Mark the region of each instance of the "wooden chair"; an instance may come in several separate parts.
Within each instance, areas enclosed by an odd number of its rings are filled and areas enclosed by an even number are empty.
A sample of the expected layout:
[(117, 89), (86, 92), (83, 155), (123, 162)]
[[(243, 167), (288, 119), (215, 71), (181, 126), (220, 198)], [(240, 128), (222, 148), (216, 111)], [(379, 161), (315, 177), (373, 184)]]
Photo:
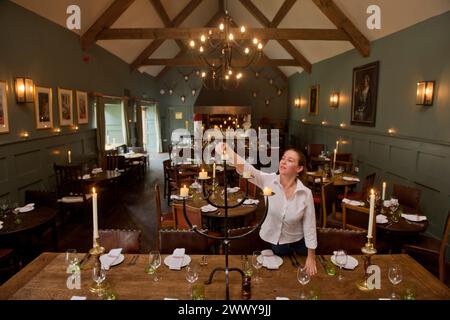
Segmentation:
[(399, 202), (399, 204), (403, 207), (403, 211), (408, 213), (412, 213), (421, 214), (419, 206), (421, 194), (421, 189), (406, 186), (397, 184), (393, 184), (393, 190), (392, 197), (397, 198)]
[[(251, 198), (255, 199), (257, 195), (257, 186), (253, 183), (249, 181), (248, 184), (249, 189), (248, 192), (248, 197)], [(248, 179), (244, 179), (241, 177), (239, 177), (239, 186), (241, 190), (245, 193), (247, 191), (246, 186), (247, 186), (246, 181)]]
[(343, 167), (345, 172), (351, 172), (353, 167), (352, 154), (353, 153), (337, 153), (336, 156), (336, 160), (335, 169), (337, 169), (342, 166)]
[(118, 248), (122, 248), (122, 253), (140, 253), (140, 244), (141, 230), (130, 230), (108, 229), (99, 229), (99, 244), (105, 248), (105, 252), (109, 252), (111, 249)]
[(341, 249), (345, 250), (350, 255), (356, 254), (355, 255), (361, 254), (361, 249), (366, 242), (366, 231), (356, 230), (341, 229), (331, 228), (325, 228), (317, 227), (317, 239), (318, 245), (316, 249), (316, 255), (332, 255), (334, 250)]
[(163, 165), (164, 181), (164, 198), (170, 196), (169, 187), (170, 180), (170, 176), (169, 171), (171, 167), (171, 160), (169, 159), (163, 161)]
[[(342, 205), (342, 228), (347, 229), (363, 231), (367, 232), (368, 225), (369, 219), (369, 208), (352, 206), (344, 203)], [(376, 244), (376, 220), (374, 215), (373, 220), (374, 218), (373, 225), (373, 236), (372, 240), (375, 246)]]
[(324, 228), (327, 224), (327, 219), (329, 215), (333, 217), (337, 216), (336, 215), (335, 194), (335, 188), (333, 182), (330, 182), (322, 184), (321, 189), (321, 208), (319, 218), (316, 225), (320, 225)]
[[(181, 229), (191, 229), (187, 222), (184, 216), (183, 209), (183, 205), (175, 202), (172, 206), (172, 213), (175, 218), (176, 228)], [(189, 219), (192, 224), (198, 226), (199, 228), (203, 228), (201, 208), (197, 208), (186, 205), (186, 212)]]
[(309, 160), (312, 157), (318, 157), (321, 153), (321, 152), (325, 150), (325, 145), (323, 144), (307, 144), (307, 148), (306, 146), (307, 152), (307, 156)]
[(57, 203), (57, 196), (55, 192), (40, 190), (26, 190), (25, 193), (25, 203), (35, 203), (37, 207), (38, 206), (55, 207)]
[(19, 270), (18, 260), (15, 252), (14, 249), (6, 248), (0, 248), (0, 285), (9, 278), (16, 272)]
[(446, 222), (444, 229), (443, 235), (441, 240), (422, 235), (420, 237), (415, 243), (409, 244), (403, 246), (403, 251), (411, 256), (425, 267), (431, 272), (436, 275), (438, 275), (440, 280), (445, 283), (446, 275), (445, 276), (446, 262), (446, 250), (450, 229), (450, 210), (447, 215)]
[(155, 194), (155, 205), (157, 216), (158, 230), (163, 229), (171, 228), (175, 228), (175, 219), (173, 215), (173, 212), (167, 213), (163, 213), (162, 210), (161, 206), (160, 189), (158, 184), (155, 184), (154, 190)]
[(366, 176), (363, 187), (362, 186), (361, 192), (353, 192), (346, 195), (342, 194), (338, 195), (338, 199), (342, 200), (345, 197), (352, 200), (366, 201), (370, 192), (370, 189), (372, 189), (374, 185), (376, 174), (377, 173), (373, 173)]
[(107, 170), (118, 170), (124, 172), (126, 168), (125, 161), (125, 157), (121, 155), (105, 155), (105, 162), (104, 169)]
[[(260, 228), (249, 235), (243, 238), (235, 239), (230, 241), (229, 254), (237, 255), (241, 255), (245, 254), (250, 255), (256, 250), (260, 251), (266, 249), (270, 249), (271, 245), (260, 238), (259, 234)], [(229, 229), (229, 236), (236, 236), (244, 234), (248, 232), (254, 228), (254, 226), (248, 226), (250, 227), (245, 227), (233, 229)], [(221, 252), (224, 252), (224, 248), (221, 248)]]
[(161, 254), (172, 254), (175, 248), (185, 248), (187, 254), (209, 254), (213, 251), (207, 237), (200, 235), (195, 232), (191, 230), (187, 230), (173, 229), (167, 230), (163, 229), (159, 231), (159, 249)]

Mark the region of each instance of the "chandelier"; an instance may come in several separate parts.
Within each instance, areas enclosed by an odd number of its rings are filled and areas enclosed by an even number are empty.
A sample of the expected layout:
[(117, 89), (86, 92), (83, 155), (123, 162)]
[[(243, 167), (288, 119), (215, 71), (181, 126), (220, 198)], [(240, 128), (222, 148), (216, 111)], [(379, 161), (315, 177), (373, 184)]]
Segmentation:
[(209, 29), (207, 34), (202, 34), (198, 40), (190, 40), (189, 44), (190, 52), (197, 55), (200, 60), (202, 65), (207, 65), (203, 69), (196, 71), (202, 81), (204, 87), (215, 90), (222, 89), (237, 88), (243, 77), (243, 70), (255, 63), (262, 55), (263, 44), (256, 38), (252, 40), (245, 40), (242, 35), (246, 33), (245, 25), (238, 28), (233, 28), (234, 24), (226, 9), (225, 14), (223, 19), (217, 28)]

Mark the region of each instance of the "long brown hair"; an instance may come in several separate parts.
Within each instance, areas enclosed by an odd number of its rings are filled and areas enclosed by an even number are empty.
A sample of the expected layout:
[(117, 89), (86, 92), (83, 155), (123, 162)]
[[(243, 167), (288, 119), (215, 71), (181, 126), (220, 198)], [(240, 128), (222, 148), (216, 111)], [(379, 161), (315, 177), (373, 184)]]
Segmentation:
[(299, 173), (297, 177), (303, 182), (301, 183), (305, 183), (306, 175), (306, 167), (307, 169), (306, 162), (306, 158), (302, 151), (299, 149), (295, 147), (288, 147), (288, 148), (284, 150), (283, 155), (288, 151), (293, 151), (297, 154), (299, 158), (298, 165), (303, 167), (303, 170)]

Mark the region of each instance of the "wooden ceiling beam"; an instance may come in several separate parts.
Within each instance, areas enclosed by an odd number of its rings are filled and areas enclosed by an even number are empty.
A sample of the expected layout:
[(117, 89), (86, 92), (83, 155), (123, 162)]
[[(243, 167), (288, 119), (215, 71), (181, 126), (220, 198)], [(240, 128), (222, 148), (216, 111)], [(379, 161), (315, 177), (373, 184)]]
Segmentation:
[[(131, 66), (132, 70), (139, 68), (144, 60), (151, 56), (162, 44), (165, 40), (155, 40), (147, 46), (138, 56), (132, 63)], [(184, 8), (172, 21), (171, 26), (175, 28), (179, 26), (197, 7), (203, 0), (191, 0)]]
[[(224, 34), (210, 28), (116, 28), (103, 31), (97, 38), (103, 40), (134, 39), (158, 39), (165, 40), (169, 39), (184, 40), (199, 40), (201, 35), (207, 35), (211, 39), (224, 39)], [(299, 29), (277, 28), (248, 28), (245, 33), (241, 33), (239, 28), (230, 28), (236, 40), (251, 40), (256, 37), (260, 40), (326, 40), (349, 41), (347, 34), (338, 29)], [(209, 31), (214, 31), (210, 35)]]
[(344, 31), (348, 36), (349, 40), (353, 45), (361, 54), (364, 57), (368, 57), (370, 54), (370, 42), (359, 30), (351, 21), (332, 0), (312, 0), (316, 5), (329, 20), (338, 28)]
[(272, 27), (277, 27), (285, 17), (290, 10), (296, 2), (296, 0), (286, 0), (282, 5), (279, 10), (276, 14), (272, 21), (270, 25)]
[(99, 34), (104, 30), (110, 28), (125, 11), (133, 4), (134, 0), (115, 0), (108, 8), (81, 37), (81, 44), (84, 51), (90, 46), (95, 43)]
[[(191, 66), (200, 67), (208, 67), (207, 63), (200, 59), (191, 58), (183, 57), (171, 59), (148, 59), (143, 62), (143, 65), (153, 65), (176, 66), (193, 67)], [(252, 63), (252, 66), (259, 67), (266, 67), (289, 66), (301, 66), (295, 59), (269, 59), (265, 57), (261, 57), (258, 61)], [(233, 67), (243, 67), (247, 65), (248, 61), (241, 59), (233, 59)], [(214, 59), (209, 59), (209, 63), (215, 63), (217, 66), (221, 64), (222, 60), (218, 58)]]
[[(311, 73), (312, 69), (312, 65), (288, 40), (277, 40), (282, 47), (295, 59), (299, 62), (301, 66), (307, 73)], [(265, 27), (270, 27), (271, 23), (259, 9), (253, 4), (251, 0), (239, 0), (244, 7)]]

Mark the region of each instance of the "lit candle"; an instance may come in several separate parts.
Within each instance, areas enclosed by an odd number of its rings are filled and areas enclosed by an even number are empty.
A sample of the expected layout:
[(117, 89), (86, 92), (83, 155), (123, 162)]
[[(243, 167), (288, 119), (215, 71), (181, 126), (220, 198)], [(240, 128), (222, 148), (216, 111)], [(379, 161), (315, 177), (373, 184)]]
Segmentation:
[(264, 197), (265, 196), (271, 196), (272, 194), (272, 189), (268, 187), (265, 187), (263, 190)]
[(368, 238), (372, 238), (373, 236), (373, 222), (374, 218), (375, 200), (375, 196), (374, 191), (375, 190), (371, 189), (370, 200), (369, 218), (368, 231)]
[(201, 172), (199, 172), (199, 179), (204, 180), (202, 179), (206, 179), (208, 178), (207, 174), (208, 174), (203, 168)]
[(334, 149), (333, 165), (333, 173), (335, 169), (336, 159), (337, 149)]
[(69, 149), (68, 154), (68, 163), (71, 164), (71, 152)]
[(216, 165), (217, 164), (213, 163), (213, 180), (216, 176)]
[(92, 192), (93, 192), (92, 196), (93, 212), (93, 229), (94, 247), (96, 243), (96, 239), (100, 238), (99, 237), (98, 232), (98, 220), (97, 201), (97, 194), (95, 188), (92, 188)]
[(183, 197), (188, 197), (189, 193), (189, 188), (185, 187), (187, 186), (185, 184), (183, 188), (180, 188), (180, 196)]
[(336, 154), (338, 151), (339, 145), (339, 141), (336, 141)]
[(382, 185), (382, 200), (385, 200), (386, 183), (387, 182), (383, 182)]
[(243, 178), (248, 179), (251, 177), (251, 172), (249, 171), (244, 171), (243, 174)]

